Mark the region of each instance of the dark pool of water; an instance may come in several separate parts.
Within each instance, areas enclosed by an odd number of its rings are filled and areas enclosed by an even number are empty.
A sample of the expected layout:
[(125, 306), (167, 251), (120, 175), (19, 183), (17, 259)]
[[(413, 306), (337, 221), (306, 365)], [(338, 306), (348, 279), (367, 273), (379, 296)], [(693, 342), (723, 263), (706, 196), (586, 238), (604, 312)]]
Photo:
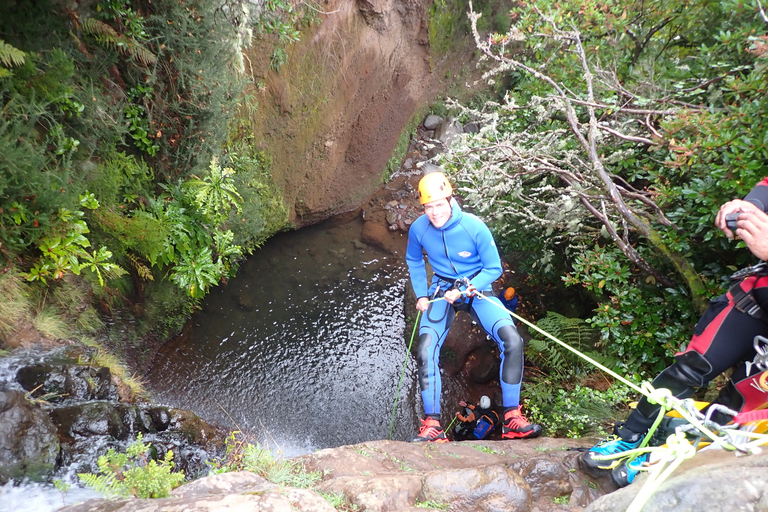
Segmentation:
[[(403, 255), (389, 255), (360, 243), (361, 219), (344, 223), (330, 222), (274, 237), (243, 264), (235, 278), (227, 285), (213, 289), (191, 321), (186, 334), (168, 342), (155, 357), (147, 380), (156, 400), (175, 406), (190, 409), (207, 419), (247, 432), (289, 456), (324, 448), (390, 437), (390, 422), (398, 384), (411, 333), (406, 333), (404, 306), (407, 278)], [(391, 438), (403, 440), (413, 438), (421, 409), (413, 357), (408, 357)]]

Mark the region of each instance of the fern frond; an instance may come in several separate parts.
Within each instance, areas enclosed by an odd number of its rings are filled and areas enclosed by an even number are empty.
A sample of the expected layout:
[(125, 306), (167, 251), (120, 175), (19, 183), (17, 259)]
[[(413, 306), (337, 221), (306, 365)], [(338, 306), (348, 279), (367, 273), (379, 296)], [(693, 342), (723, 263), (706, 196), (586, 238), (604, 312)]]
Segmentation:
[(102, 273), (103, 271), (104, 277), (108, 280), (112, 280), (117, 278), (128, 273), (125, 269), (117, 265), (110, 265), (110, 266), (102, 268)]
[(112, 473), (105, 475), (99, 475), (91, 473), (78, 473), (78, 477), (83, 484), (100, 494), (108, 498), (120, 496), (121, 494), (115, 490), (115, 484), (116, 482), (115, 475)]
[(136, 58), (141, 63), (146, 66), (148, 66), (157, 62), (157, 56), (144, 46), (136, 42), (132, 42), (132, 44), (121, 48), (123, 51), (130, 56)]
[(83, 20), (81, 25), (84, 33), (94, 36), (102, 42), (109, 42), (112, 44), (117, 45), (120, 36), (114, 28), (104, 22), (91, 18)]
[(140, 278), (145, 280), (154, 281), (154, 277), (152, 273), (150, 268), (145, 265), (140, 261), (138, 257), (132, 254), (127, 254), (128, 257), (133, 267), (136, 271)]
[(19, 66), (24, 64), (26, 53), (5, 42), (4, 40), (0, 39), (0, 64), (7, 67)]
[[(537, 322), (537, 326), (569, 346), (582, 352), (594, 349), (594, 343), (598, 336), (598, 331), (590, 327), (582, 318), (569, 318), (554, 312), (548, 312), (547, 316)], [(573, 371), (574, 367), (578, 368), (583, 366), (585, 362), (571, 351), (548, 339), (534, 339), (529, 340), (528, 348), (529, 353), (547, 366), (552, 372), (564, 375)]]
[(101, 21), (92, 18), (88, 18), (82, 22), (82, 28), (84, 33), (92, 36), (100, 43), (117, 51), (130, 58), (134, 58), (142, 64), (148, 66), (157, 62), (157, 56), (145, 47), (133, 39), (117, 32), (113, 27)]

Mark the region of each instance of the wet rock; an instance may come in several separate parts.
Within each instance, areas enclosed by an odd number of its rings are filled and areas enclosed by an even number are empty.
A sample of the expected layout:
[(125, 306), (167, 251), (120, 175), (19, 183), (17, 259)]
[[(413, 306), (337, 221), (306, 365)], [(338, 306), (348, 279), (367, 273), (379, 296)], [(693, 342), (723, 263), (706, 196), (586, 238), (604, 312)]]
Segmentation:
[(465, 124), (463, 127), (463, 131), (464, 133), (473, 134), (479, 133), (480, 129), (480, 124), (476, 122), (472, 122)]
[(154, 407), (147, 410), (153, 422), (156, 429), (161, 432), (167, 430), (170, 424), (171, 420), (171, 416), (168, 408), (162, 407)]
[(173, 491), (171, 498), (123, 500), (116, 501), (102, 500), (91, 500), (84, 503), (59, 509), (62, 512), (217, 512), (223, 510), (241, 511), (308, 512), (335, 512), (335, 508), (323, 497), (310, 490), (278, 486), (253, 473), (247, 472), (236, 472), (211, 476), (183, 485)]
[(143, 433), (158, 432), (153, 421), (152, 417), (146, 409), (138, 406), (127, 404), (118, 404), (117, 410), (123, 424), (131, 433)]
[(435, 138), (441, 141), (446, 146), (450, 146), (460, 134), (464, 133), (463, 126), (456, 119), (450, 118), (447, 121), (442, 123), (435, 131)]
[(74, 364), (58, 365), (39, 364), (22, 367), (17, 371), (16, 380), (24, 389), (33, 393), (33, 396), (39, 398), (44, 397), (46, 401), (53, 403), (81, 400), (118, 400), (117, 390), (111, 380), (111, 373), (109, 368), (103, 367), (95, 368), (91, 366)]
[(67, 376), (62, 366), (42, 365), (33, 365), (20, 368), (16, 375), (16, 381), (26, 390), (30, 392), (34, 392), (37, 397), (47, 395), (46, 400), (50, 402), (62, 401), (67, 393)]
[(69, 365), (66, 370), (68, 378), (67, 383), (67, 391), (70, 398), (75, 398), (81, 400), (106, 400), (117, 401), (118, 395), (115, 387), (111, 381), (111, 371), (107, 367), (94, 368), (89, 366), (79, 365)]
[(60, 446), (56, 433), (56, 428), (42, 408), (26, 399), (23, 392), (11, 390), (0, 391), (0, 484), (22, 476), (34, 480), (44, 480), (53, 472), (60, 450)]
[[(574, 489), (572, 481), (574, 463), (569, 463), (568, 458), (575, 459), (580, 456), (579, 452), (573, 452), (567, 458), (539, 458), (512, 463), (511, 467), (523, 477), (530, 487), (533, 499), (538, 500), (546, 496), (552, 496), (557, 497), (570, 495)], [(576, 468), (579, 463), (575, 463)]]
[[(343, 492), (359, 509), (385, 512), (411, 510), (417, 502), (426, 500), (447, 504), (453, 511), (531, 511), (552, 510), (553, 499), (575, 492), (580, 496), (596, 496), (605, 492), (605, 487), (599, 479), (572, 470), (578, 453), (567, 448), (580, 446), (580, 441), (540, 438), (526, 441), (481, 441), (455, 442), (438, 445), (389, 441), (377, 441), (320, 451), (298, 458), (309, 470), (324, 472), (324, 481), (317, 488), (327, 492)], [(548, 476), (556, 480), (552, 485), (545, 480)], [(597, 490), (591, 495), (587, 489)]]
[(127, 439), (128, 430), (123, 423), (118, 411), (112, 404), (105, 402), (93, 402), (58, 408), (51, 412), (51, 419), (58, 429), (59, 436), (64, 443), (72, 443), (81, 438), (92, 436), (109, 436), (115, 439)]
[(420, 168), (422, 176), (423, 175), (425, 175), (429, 173), (434, 172), (441, 171), (441, 168), (437, 165), (433, 163), (429, 162), (422, 162), (418, 167)]
[(171, 416), (169, 426), (170, 428), (183, 434), (186, 438), (188, 442), (199, 445), (205, 445), (216, 437), (216, 432), (215, 428), (190, 411), (179, 409), (171, 409)]
[[(731, 511), (743, 510), (760, 511), (768, 510), (768, 496), (764, 490), (768, 485), (768, 453), (743, 456), (717, 449), (700, 451), (691, 459), (685, 461), (652, 493), (642, 508), (643, 512), (677, 512), (726, 510)], [(642, 474), (629, 486), (604, 496), (589, 505), (586, 512), (612, 512), (618, 510), (627, 510), (648, 478), (648, 474)]]
[(472, 381), (479, 384), (485, 384), (499, 377), (500, 360), (498, 356), (494, 353), (492, 341), (482, 345), (472, 352), (469, 374)]
[(427, 499), (442, 503), (449, 502), (452, 510), (458, 511), (501, 512), (512, 510), (530, 510), (533, 499), (529, 485), (517, 472), (502, 465), (487, 466), (445, 471), (435, 471), (424, 478), (424, 494)]
[(377, 475), (366, 478), (354, 477), (346, 477), (336, 478), (322, 484), (318, 488), (324, 492), (344, 494), (349, 497), (352, 504), (362, 510), (377, 512), (410, 510), (410, 503), (417, 502), (422, 490), (421, 478), (417, 475), (405, 474), (397, 474), (395, 475)]
[(443, 122), (443, 118), (437, 115), (431, 114), (427, 115), (423, 122), (423, 126), (428, 130), (434, 130), (440, 126)]

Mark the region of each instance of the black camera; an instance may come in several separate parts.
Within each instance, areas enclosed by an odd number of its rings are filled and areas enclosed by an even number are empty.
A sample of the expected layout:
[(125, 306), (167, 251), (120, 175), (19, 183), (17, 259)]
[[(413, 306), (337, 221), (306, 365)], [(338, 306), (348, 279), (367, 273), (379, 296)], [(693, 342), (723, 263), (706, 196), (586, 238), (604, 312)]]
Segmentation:
[(738, 212), (734, 212), (736, 213), (731, 213), (726, 215), (725, 219), (727, 228), (731, 230), (731, 231), (735, 231), (737, 228), (737, 223), (740, 213)]

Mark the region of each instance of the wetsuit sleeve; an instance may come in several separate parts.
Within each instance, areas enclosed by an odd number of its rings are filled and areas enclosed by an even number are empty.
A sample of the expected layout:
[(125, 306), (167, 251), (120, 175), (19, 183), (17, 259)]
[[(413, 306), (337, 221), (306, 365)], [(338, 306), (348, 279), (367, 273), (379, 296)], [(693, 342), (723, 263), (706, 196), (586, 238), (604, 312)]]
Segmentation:
[(417, 299), (423, 297), (428, 297), (428, 284), (426, 272), (426, 265), (423, 253), (423, 247), (420, 240), (421, 227), (418, 222), (414, 222), (411, 227), (408, 234), (408, 242), (406, 252), (406, 261), (409, 271), (411, 283)]
[(477, 224), (476, 242), (479, 256), (482, 263), (482, 271), (470, 281), (480, 291), (491, 289), (491, 285), (497, 278), (501, 276), (503, 271), (497, 247), (490, 231), (484, 223), (478, 219)]
[(764, 178), (745, 196), (744, 200), (754, 204), (764, 212), (768, 213), (768, 178)]
[(465, 422), (470, 422), (474, 421), (475, 417), (475, 406), (471, 405), (467, 405), (466, 407), (472, 411), (466, 416), (462, 415), (461, 412), (457, 413), (457, 417), (460, 421)]

